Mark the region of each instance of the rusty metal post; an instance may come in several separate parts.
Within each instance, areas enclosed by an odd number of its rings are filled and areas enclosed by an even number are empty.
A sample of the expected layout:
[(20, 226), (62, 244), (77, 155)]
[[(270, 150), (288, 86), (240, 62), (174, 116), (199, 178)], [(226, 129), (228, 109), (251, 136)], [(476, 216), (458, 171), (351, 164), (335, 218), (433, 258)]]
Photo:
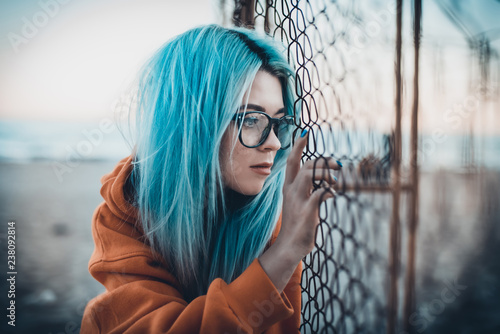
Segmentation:
[(410, 166), (412, 190), (409, 198), (408, 221), (407, 270), (406, 275), (403, 320), (404, 330), (409, 333), (415, 331), (410, 328), (410, 317), (415, 309), (415, 271), (416, 243), (418, 220), (419, 173), (418, 166), (418, 118), (419, 96), (419, 55), (421, 32), (422, 0), (414, 0), (414, 25), (413, 30), (414, 36), (414, 72), (413, 95), (413, 102), (411, 120)]
[(387, 333), (394, 334), (397, 328), (398, 312), (398, 282), (400, 267), (399, 263), (400, 261), (400, 212), (399, 208), (401, 191), (401, 157), (402, 149), (401, 140), (402, 84), (401, 64), (402, 48), (402, 0), (396, 0), (396, 8), (397, 12), (396, 21), (396, 46), (395, 51), (396, 55), (395, 66), (395, 81), (396, 85), (395, 100), (395, 121), (394, 144), (394, 153), (392, 171), (392, 182), (393, 194), (392, 217), (390, 231), (389, 260), (389, 279), (388, 304)]
[(255, 0), (235, 0), (235, 8), (233, 16), (233, 23), (237, 26), (241, 26), (249, 28), (254, 28), (255, 24)]
[(270, 14), (272, 6), (272, 1), (268, 1), (268, 0), (266, 1), (266, 5), (264, 19), (264, 29), (266, 33), (266, 34), (270, 34), (271, 30), (270, 25)]

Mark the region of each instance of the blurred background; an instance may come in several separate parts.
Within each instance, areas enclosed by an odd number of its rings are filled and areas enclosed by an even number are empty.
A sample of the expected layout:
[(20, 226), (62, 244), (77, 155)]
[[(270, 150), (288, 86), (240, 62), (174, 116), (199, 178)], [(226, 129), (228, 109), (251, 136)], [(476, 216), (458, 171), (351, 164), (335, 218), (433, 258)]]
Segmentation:
[[(88, 263), (94, 247), (90, 225), (93, 212), (100, 202), (100, 178), (111, 171), (118, 161), (128, 155), (130, 151), (117, 126), (122, 115), (130, 104), (129, 84), (139, 68), (153, 52), (171, 38), (192, 27), (216, 21), (218, 4), (208, 0), (180, 1), (153, 0), (149, 1), (80, 1), (23, 0), (19, 1), (0, 1), (0, 203), (2, 255), (1, 306), (2, 312), (1, 333), (78, 333), (85, 304), (105, 288), (88, 273)], [(16, 222), (17, 277), (16, 282), (16, 328), (7, 327), (6, 309), (8, 305), (6, 277), (7, 267), (7, 223), (10, 219)]]
[[(414, 69), (414, 1), (402, 1), (400, 87), (395, 79), (397, 20), (396, 1), (248, 1), (256, 29), (283, 41), (303, 87), (304, 123), (316, 133), (314, 144), (308, 148), (305, 158), (333, 155), (344, 163), (336, 199), (328, 204), (319, 233), (318, 250), (307, 259), (303, 279), (304, 309), (318, 317), (304, 316), (302, 332), (337, 332), (500, 333), (500, 265), (497, 258), (500, 253), (500, 62), (500, 0), (422, 0), (419, 70)], [(2, 254), (7, 254), (7, 222), (16, 222), (16, 328), (8, 327), (5, 315), (0, 325), (2, 333), (77, 333), (86, 303), (105, 289), (89, 275), (87, 265), (94, 247), (90, 225), (94, 210), (101, 201), (100, 178), (111, 171), (118, 161), (129, 154), (131, 149), (119, 130), (133, 101), (130, 85), (138, 69), (153, 52), (172, 37), (194, 26), (211, 23), (233, 26), (232, 17), (246, 20), (243, 3), (227, 0), (159, 1), (115, 0), (23, 1), (0, 1), (0, 237)], [(8, 308), (7, 260), (3, 257), (0, 308)], [(411, 140), (412, 123), (418, 125), (418, 169), (412, 169)], [(318, 273), (320, 268), (311, 264), (316, 259), (351, 269)], [(398, 242), (392, 247), (395, 186), (398, 194)], [(419, 74), (418, 121), (412, 120), (415, 72)], [(323, 315), (316, 292), (323, 289), (333, 296), (326, 302)], [(350, 287), (354, 281), (362, 282), (363, 292), (352, 298)], [(394, 161), (400, 162), (399, 187), (394, 184)], [(397, 248), (396, 276), (390, 276), (391, 258)], [(396, 122), (395, 101), (399, 88), (401, 120)], [(396, 304), (389, 302), (391, 291), (398, 291)], [(400, 155), (394, 144), (400, 127)], [(442, 291), (456, 291), (452, 298)], [(340, 299), (341, 306), (327, 306)], [(415, 205), (415, 214), (407, 213)], [(391, 311), (397, 320), (389, 320)]]

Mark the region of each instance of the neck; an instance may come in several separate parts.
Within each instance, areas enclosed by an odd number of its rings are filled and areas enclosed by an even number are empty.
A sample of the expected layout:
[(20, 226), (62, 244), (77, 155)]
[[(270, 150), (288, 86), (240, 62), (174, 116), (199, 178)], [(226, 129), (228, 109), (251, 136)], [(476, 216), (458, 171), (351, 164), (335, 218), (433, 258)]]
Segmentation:
[(226, 188), (224, 192), (225, 192), (226, 205), (228, 209), (230, 212), (234, 212), (242, 208), (246, 205), (253, 199), (255, 198), (255, 195), (245, 195), (238, 192), (232, 189), (228, 188)]
[[(238, 192), (228, 188), (224, 188), (224, 195), (226, 202), (226, 211), (223, 213), (226, 215), (231, 215), (241, 209), (251, 201), (256, 195), (244, 195)], [(221, 196), (219, 192), (217, 203), (217, 213), (220, 220), (223, 215), (222, 202)], [(205, 221), (207, 218), (206, 207), (205, 208), (204, 213)]]

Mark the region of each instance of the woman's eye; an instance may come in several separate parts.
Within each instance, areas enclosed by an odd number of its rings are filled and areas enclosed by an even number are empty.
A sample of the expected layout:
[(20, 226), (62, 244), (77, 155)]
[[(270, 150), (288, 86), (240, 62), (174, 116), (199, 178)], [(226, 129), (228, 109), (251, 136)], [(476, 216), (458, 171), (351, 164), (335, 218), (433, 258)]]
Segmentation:
[(260, 120), (254, 117), (246, 117), (248, 118), (244, 118), (243, 122), (243, 126), (248, 127), (253, 127), (258, 124), (259, 121)]

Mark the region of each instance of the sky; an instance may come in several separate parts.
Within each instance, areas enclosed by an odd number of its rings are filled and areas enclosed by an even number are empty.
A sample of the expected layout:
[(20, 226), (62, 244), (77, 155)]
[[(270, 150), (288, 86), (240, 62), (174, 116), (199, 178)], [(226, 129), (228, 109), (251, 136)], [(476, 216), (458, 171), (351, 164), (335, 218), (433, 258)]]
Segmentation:
[[(97, 121), (112, 114), (117, 101), (138, 69), (150, 55), (170, 38), (190, 28), (206, 23), (221, 23), (217, 8), (218, 0), (190, 0), (186, 1), (168, 0), (28, 0), (13, 1), (0, 0), (0, 119), (52, 120), (65, 121)], [(456, 83), (467, 80), (466, 66), (467, 50), (463, 32), (445, 16), (437, 4), (438, 0), (423, 1), (424, 9), (422, 68), (422, 94), (426, 99), (422, 105), (431, 100), (431, 82), (435, 75), (425, 49), (437, 41), (451, 47), (445, 50), (445, 80)], [(445, 4), (457, 4), (466, 27), (473, 35), (487, 30), (500, 37), (500, 23), (500, 1), (494, 0), (461, 1), (451, 0), (439, 0)], [(460, 102), (463, 91), (447, 92), (450, 101)], [(388, 87), (389, 93), (388, 102), (392, 103), (392, 88)], [(499, 49), (500, 41), (498, 37), (492, 45)], [(411, 36), (406, 36), (405, 41), (411, 44)], [(393, 2), (378, 0), (382, 5)], [(433, 112), (430, 107), (422, 112)], [(389, 83), (393, 76), (388, 75)], [(363, 7), (364, 1), (358, 1)], [(406, 7), (411, 2), (405, 1)]]
[(194, 26), (215, 22), (216, 11), (212, 0), (191, 0), (187, 1), (165, 0), (108, 0), (104, 1), (90, 0), (72, 0), (10, 1), (0, 0), (0, 119), (10, 119), (96, 121), (112, 112), (113, 105), (126, 84), (150, 55), (170, 38)]

